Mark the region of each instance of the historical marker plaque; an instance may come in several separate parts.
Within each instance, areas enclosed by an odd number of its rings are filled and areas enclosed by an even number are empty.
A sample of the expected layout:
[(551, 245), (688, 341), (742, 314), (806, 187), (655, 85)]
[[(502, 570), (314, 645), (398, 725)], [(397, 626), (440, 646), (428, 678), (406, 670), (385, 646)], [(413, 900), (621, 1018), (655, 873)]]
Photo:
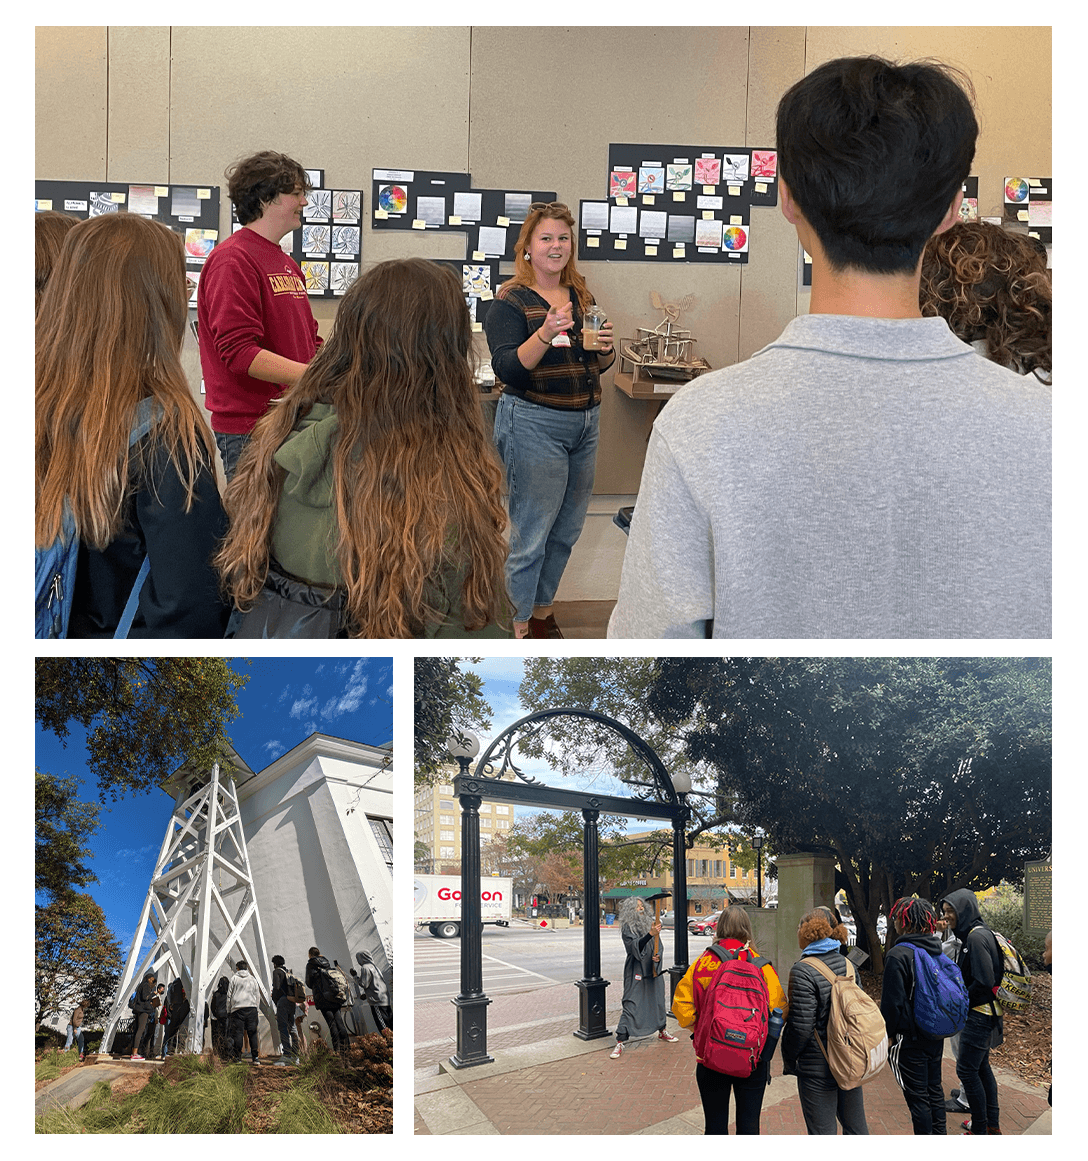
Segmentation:
[(1024, 896), (1024, 927), (1026, 932), (1043, 936), (1052, 928), (1052, 863), (1048, 861), (1025, 863)]

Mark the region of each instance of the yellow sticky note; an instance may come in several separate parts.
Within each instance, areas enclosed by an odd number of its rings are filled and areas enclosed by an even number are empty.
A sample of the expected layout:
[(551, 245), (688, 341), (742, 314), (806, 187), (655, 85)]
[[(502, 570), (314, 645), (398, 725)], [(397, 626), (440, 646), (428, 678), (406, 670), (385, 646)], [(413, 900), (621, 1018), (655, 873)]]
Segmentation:
[(728, 188), (728, 194), (731, 196), (739, 196), (741, 193), (741, 189), (739, 186), (731, 185)]
[(209, 200), (211, 196), (211, 192), (210, 188), (197, 188), (196, 195), (199, 200)]
[(415, 219), (412, 223), (412, 229), (419, 230), (426, 230), (426, 222), (421, 219)]
[(122, 192), (113, 191), (110, 196), (111, 200), (115, 203), (124, 203), (126, 200), (126, 194)]
[(716, 187), (712, 185), (703, 185), (702, 190), (704, 195), (713, 195), (715, 191)]
[(481, 251), (474, 251), (472, 257), (473, 261), (484, 261), (486, 257), (485, 253)]
[(1040, 179), (1034, 178), (1028, 178), (1027, 181), (1029, 186), (1041, 186), (1041, 183)]
[(681, 247), (675, 247), (672, 252), (672, 256), (675, 258), (681, 258), (685, 257), (685, 251), (684, 247), (680, 246)]
[(387, 211), (383, 209), (377, 208), (374, 211), (374, 215), (375, 219), (384, 220), (388, 219), (389, 215)]
[(1028, 222), (1029, 220), (1029, 215), (1027, 210), (1019, 210), (1017, 214), (1017, 221)]
[(591, 248), (595, 248), (599, 247), (599, 237), (595, 236), (587, 236), (586, 243), (587, 247)]
[(448, 218), (448, 225), (453, 226), (457, 226), (461, 225), (461, 220), (460, 216), (454, 215), (450, 215)]
[(498, 216), (496, 220), (497, 226), (503, 227), (507, 227), (510, 225), (510, 221), (509, 217), (503, 216)]
[(648, 256), (657, 256), (657, 249), (658, 249), (656, 244), (653, 245), (647, 244), (645, 248), (645, 254)]
[(478, 322), (471, 322), (471, 328), (473, 332), (481, 332), (483, 328), (482, 327), (482, 323)]
[(626, 250), (627, 246), (627, 239), (617, 239), (614, 244), (614, 250)]
[(629, 203), (627, 196), (620, 196), (616, 198), (616, 202), (617, 206), (627, 206)]
[(767, 192), (768, 188), (767, 184), (762, 182), (756, 182), (754, 188), (756, 193), (764, 194)]
[(485, 289), (480, 292), (479, 297), (482, 301), (489, 301), (493, 299), (494, 295), (490, 289)]
[(52, 210), (53, 204), (51, 199), (35, 199), (35, 211), (41, 211)]
[(713, 220), (714, 216), (714, 212), (710, 210), (704, 210), (702, 213), (702, 220)]
[(686, 193), (679, 191), (673, 193), (673, 200), (676, 202), (683, 202), (686, 198)]
[(642, 201), (644, 205), (653, 205), (655, 202), (655, 195), (643, 195)]
[(156, 197), (166, 197), (169, 193), (169, 188), (166, 186), (154, 186), (154, 192)]
[(730, 225), (743, 225), (743, 218), (739, 215), (731, 215), (730, 220)]

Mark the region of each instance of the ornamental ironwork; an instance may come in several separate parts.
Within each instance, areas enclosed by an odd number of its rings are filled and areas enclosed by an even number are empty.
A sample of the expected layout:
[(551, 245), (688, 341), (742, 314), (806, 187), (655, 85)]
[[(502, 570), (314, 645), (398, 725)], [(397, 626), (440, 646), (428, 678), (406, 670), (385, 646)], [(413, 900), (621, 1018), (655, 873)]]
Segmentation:
[[(552, 719), (560, 717), (577, 717), (596, 722), (622, 737), (648, 777), (648, 782), (629, 775), (617, 776), (636, 801), (663, 803), (678, 808), (681, 804), (671, 779), (661, 760), (649, 744), (625, 724), (597, 711), (574, 707), (560, 707), (535, 712), (518, 720), (499, 734), (478, 761), (475, 772), (477, 776), (500, 780), (510, 773), (528, 786), (544, 786), (543, 781), (527, 773), (515, 761), (514, 752), (541, 736)], [(594, 802), (599, 800), (591, 799), (586, 803), (595, 809)]]

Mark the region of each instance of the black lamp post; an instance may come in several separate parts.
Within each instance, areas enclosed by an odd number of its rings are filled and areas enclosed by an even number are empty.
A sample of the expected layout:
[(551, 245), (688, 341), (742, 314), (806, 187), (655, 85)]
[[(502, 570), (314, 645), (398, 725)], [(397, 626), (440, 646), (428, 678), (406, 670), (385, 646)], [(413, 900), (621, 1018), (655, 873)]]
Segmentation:
[[(461, 912), (460, 968), (461, 991), (452, 1001), (457, 1011), (457, 1052), (448, 1059), (455, 1068), (493, 1062), (486, 1050), (486, 1009), (491, 1000), (483, 993), (482, 970), (482, 912), (479, 886), (481, 867), (479, 810), (481, 795), (460, 795), (462, 815), (461, 852), (463, 881), (475, 884), (475, 890), (462, 891)], [(471, 761), (479, 751), (479, 739), (469, 731), (457, 731), (447, 739), (447, 749), (459, 765), (462, 778), (468, 774)]]
[(762, 866), (761, 849), (764, 842), (764, 836), (757, 834), (751, 839), (751, 844), (757, 855), (757, 907), (762, 907), (761, 891), (762, 875)]

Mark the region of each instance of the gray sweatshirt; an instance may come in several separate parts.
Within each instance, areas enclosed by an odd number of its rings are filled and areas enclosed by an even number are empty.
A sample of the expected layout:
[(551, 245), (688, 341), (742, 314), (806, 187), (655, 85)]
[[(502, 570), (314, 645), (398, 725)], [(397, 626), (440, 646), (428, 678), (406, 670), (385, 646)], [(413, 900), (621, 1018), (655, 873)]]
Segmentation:
[(985, 360), (951, 333), (942, 318), (887, 319), (812, 314), (792, 320), (778, 339), (742, 363), (699, 377), (676, 394), (654, 424), (627, 545), (618, 600), (609, 625), (608, 637), (849, 638), (1040, 638), (1051, 633), (1051, 387)]

